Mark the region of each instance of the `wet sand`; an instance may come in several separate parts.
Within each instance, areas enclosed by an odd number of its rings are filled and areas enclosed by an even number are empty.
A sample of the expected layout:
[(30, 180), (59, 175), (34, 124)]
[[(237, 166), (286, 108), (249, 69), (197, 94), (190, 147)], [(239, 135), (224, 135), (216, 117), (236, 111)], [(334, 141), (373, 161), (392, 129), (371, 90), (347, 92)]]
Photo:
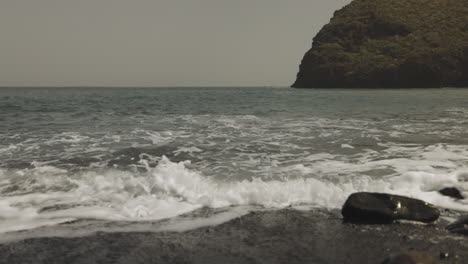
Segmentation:
[(433, 224), (426, 225), (409, 223), (396, 223), (388, 225), (360, 225), (343, 223), (339, 210), (328, 211), (322, 210), (302, 211), (286, 209), (273, 211), (253, 212), (217, 226), (204, 227), (184, 232), (129, 232), (111, 233), (99, 232), (90, 236), (69, 238), (59, 237), (51, 237), (33, 238), (0, 244), (0, 263), (48, 263), (90, 264), (95, 263), (318, 263), (380, 263), (389, 255), (412, 249), (423, 251), (439, 259), (440, 252), (447, 252), (450, 256), (439, 263), (465, 263), (468, 258), (468, 240), (465, 236), (448, 233), (444, 228), (448, 222), (442, 219)]

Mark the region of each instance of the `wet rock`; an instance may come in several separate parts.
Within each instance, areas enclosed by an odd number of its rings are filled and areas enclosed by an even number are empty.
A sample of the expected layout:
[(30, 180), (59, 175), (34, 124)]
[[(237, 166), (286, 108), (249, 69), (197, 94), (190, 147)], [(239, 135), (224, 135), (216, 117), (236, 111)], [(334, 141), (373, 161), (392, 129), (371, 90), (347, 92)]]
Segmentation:
[(446, 228), (449, 231), (453, 233), (457, 233), (465, 235), (468, 235), (468, 215), (460, 217), (458, 220), (457, 220), (454, 222), (449, 224)]
[(465, 199), (461, 193), (457, 188), (452, 187), (450, 188), (445, 188), (439, 191), (439, 193), (445, 196), (448, 196), (453, 198), (456, 199), (460, 200)]
[(440, 212), (436, 207), (423, 201), (407, 197), (382, 193), (373, 193), (361, 192), (359, 193), (355, 193), (349, 196), (342, 209), (342, 214), (345, 222), (360, 223), (390, 223), (395, 220), (409, 220), (429, 223), (434, 221), (439, 218)]
[(423, 252), (414, 251), (410, 251), (408, 252), (392, 256), (383, 261), (382, 264), (435, 264), (439, 263), (434, 258)]
[(430, 0), (424, 1), (392, 0), (355, 0), (336, 12), (328, 24), (323, 27), (313, 40), (312, 48), (304, 55), (296, 80), (292, 87), (301, 88), (419, 88), (440, 87), (468, 87), (468, 28), (466, 22), (468, 15), (468, 0)]

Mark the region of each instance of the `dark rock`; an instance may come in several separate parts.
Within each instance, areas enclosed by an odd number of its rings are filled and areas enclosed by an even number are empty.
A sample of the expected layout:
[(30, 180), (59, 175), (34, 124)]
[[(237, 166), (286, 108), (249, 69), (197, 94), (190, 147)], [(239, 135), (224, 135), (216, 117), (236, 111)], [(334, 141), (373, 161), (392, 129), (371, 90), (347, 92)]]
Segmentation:
[(349, 196), (342, 209), (342, 214), (346, 222), (361, 223), (390, 223), (395, 220), (407, 220), (425, 222), (427, 223), (435, 221), (439, 217), (440, 213), (436, 207), (423, 201), (407, 197), (381, 193), (371, 193), (362, 192), (358, 193), (355, 193)]
[(425, 253), (416, 251), (411, 251), (404, 253), (387, 258), (382, 264), (436, 264), (438, 263), (434, 258), (430, 256)]
[(335, 13), (329, 24), (325, 25), (314, 39), (312, 47), (303, 58), (297, 78), (292, 87), (305, 88), (361, 87), (365, 88), (388, 87), (407, 88), (430, 87), (468, 87), (468, 26), (467, 22), (468, 12), (468, 0), (430, 0), (422, 2), (417, 0), (355, 0)]
[(457, 233), (461, 234), (468, 235), (468, 216), (463, 216), (458, 219), (458, 220), (454, 222), (449, 224), (446, 228), (448, 230), (453, 233)]
[(445, 188), (439, 191), (439, 193), (445, 196), (448, 196), (458, 200), (465, 199), (459, 190), (456, 188), (450, 187), (452, 188)]

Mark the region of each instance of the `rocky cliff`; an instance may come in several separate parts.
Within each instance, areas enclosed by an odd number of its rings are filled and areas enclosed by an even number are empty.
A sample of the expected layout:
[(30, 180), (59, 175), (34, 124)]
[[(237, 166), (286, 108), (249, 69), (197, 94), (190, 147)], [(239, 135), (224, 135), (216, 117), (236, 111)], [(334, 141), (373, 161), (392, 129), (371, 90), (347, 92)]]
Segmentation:
[(351, 88), (355, 87), (374, 88), (463, 87), (468, 87), (468, 0), (355, 0), (335, 13), (329, 24), (325, 25), (313, 40), (312, 48), (304, 55), (296, 81), (291, 87), (302, 88), (332, 88), (336, 87)]

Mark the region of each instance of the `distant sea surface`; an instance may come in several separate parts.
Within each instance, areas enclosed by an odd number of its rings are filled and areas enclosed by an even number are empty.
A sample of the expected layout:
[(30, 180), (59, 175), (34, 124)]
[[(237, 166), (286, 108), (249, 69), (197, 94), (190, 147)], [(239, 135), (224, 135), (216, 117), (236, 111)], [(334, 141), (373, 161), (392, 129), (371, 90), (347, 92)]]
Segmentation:
[(162, 221), (174, 224), (182, 229), (197, 225), (218, 223), (252, 210), (298, 207), (340, 208), (349, 194), (359, 191), (385, 192), (411, 196), (447, 208), (468, 212), (468, 200), (453, 200), (436, 192), (445, 187), (456, 187), (468, 198), (468, 89), (367, 90), (325, 89), (301, 90), (286, 88), (221, 88), (0, 88), (0, 233), (64, 226), (87, 222), (107, 227)]

